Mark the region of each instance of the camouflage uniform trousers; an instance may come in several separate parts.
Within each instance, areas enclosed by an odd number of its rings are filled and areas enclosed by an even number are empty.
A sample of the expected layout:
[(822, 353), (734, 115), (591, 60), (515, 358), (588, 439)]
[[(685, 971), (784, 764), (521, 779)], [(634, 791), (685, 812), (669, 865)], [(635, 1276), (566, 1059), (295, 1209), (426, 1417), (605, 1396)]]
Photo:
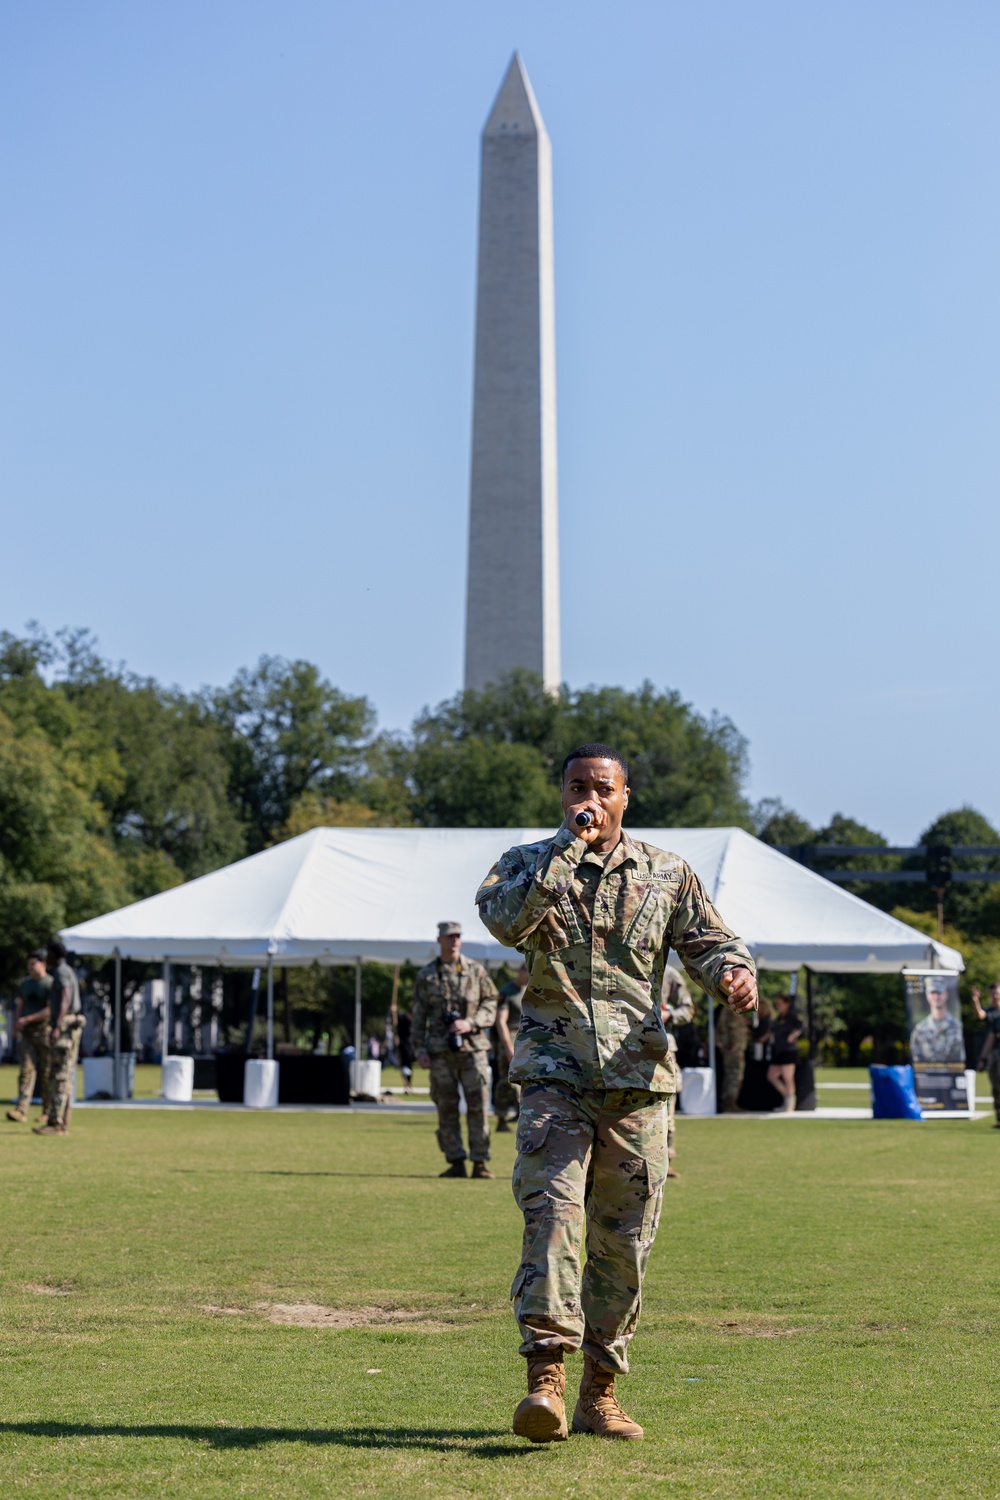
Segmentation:
[(17, 1108), (24, 1113), (28, 1111), (33, 1097), (37, 1080), (41, 1089), (43, 1113), (48, 1116), (50, 1099), (49, 1040), (50, 1027), (47, 1019), (24, 1026), (20, 1031), (18, 1048), (20, 1063), (18, 1082)]
[(431, 1097), (437, 1108), (438, 1116), (437, 1138), (440, 1149), (450, 1163), (466, 1159), (460, 1124), (458, 1084), (461, 1083), (468, 1110), (469, 1155), (473, 1162), (488, 1161), (490, 1157), (489, 1114), (491, 1076), (486, 1053), (464, 1050), (460, 1052), (435, 1053), (431, 1055), (430, 1078)]
[(992, 1090), (995, 1110), (998, 1123), (1000, 1123), (1000, 1051), (995, 1044), (987, 1060), (987, 1070)]
[[(642, 1280), (658, 1224), (667, 1169), (666, 1095), (637, 1089), (579, 1090), (560, 1082), (533, 1081), (523, 1084), (512, 1191), (525, 1219), (522, 1259), (510, 1293), (522, 1336), (521, 1355), (552, 1347), (583, 1350), (606, 1368), (627, 1373), (627, 1346), (635, 1331), (640, 1313)], [(580, 1253), (586, 1232), (586, 1263), (581, 1276)]]
[(83, 1015), (68, 1015), (63, 1022), (59, 1037), (50, 1045), (49, 1080), (50, 1106), (48, 1114), (49, 1123), (54, 1125), (66, 1123), (71, 1102), (77, 1062), (84, 1024)]
[(742, 1087), (745, 1070), (745, 1046), (741, 1043), (739, 1047), (722, 1049), (723, 1073), (721, 1096), (722, 1104), (731, 1103), (735, 1104)]
[(503, 1118), (510, 1116), (516, 1117), (519, 1111), (521, 1090), (519, 1085), (510, 1082), (508, 1075), (509, 1069), (509, 1062), (503, 1051), (499, 1050), (496, 1057), (496, 1083), (494, 1093), (494, 1104), (497, 1115)]
[(673, 1161), (676, 1155), (676, 1116), (677, 1094), (668, 1095), (667, 1106), (667, 1150), (668, 1162)]

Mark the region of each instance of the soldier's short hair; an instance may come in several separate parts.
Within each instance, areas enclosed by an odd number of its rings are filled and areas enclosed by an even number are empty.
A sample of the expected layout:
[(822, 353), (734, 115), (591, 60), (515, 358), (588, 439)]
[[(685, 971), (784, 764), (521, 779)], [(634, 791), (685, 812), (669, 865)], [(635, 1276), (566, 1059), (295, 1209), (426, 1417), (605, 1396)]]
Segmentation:
[(626, 760), (620, 751), (606, 744), (600, 743), (592, 743), (578, 747), (570, 752), (565, 758), (562, 764), (562, 779), (565, 779), (566, 772), (569, 765), (573, 760), (586, 758), (611, 760), (620, 767), (624, 782), (628, 785), (629, 777), (629, 768)]
[(37, 948), (28, 953), (28, 960), (35, 960), (44, 964), (47, 963), (48, 954), (46, 950), (42, 948)]
[(64, 943), (57, 938), (53, 938), (48, 945), (48, 954), (61, 959), (67, 957), (67, 949)]

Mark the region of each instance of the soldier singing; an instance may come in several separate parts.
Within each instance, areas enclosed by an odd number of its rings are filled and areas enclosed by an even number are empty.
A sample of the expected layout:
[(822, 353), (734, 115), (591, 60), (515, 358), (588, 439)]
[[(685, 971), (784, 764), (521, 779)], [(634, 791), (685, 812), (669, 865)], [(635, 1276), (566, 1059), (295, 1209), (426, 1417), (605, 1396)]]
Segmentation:
[[(677, 856), (631, 839), (620, 827), (629, 796), (627, 762), (608, 745), (591, 744), (572, 751), (563, 764), (564, 823), (552, 839), (507, 850), (489, 873), (476, 895), (483, 923), (505, 946), (522, 951), (530, 974), (509, 1077), (522, 1087), (513, 1188), (524, 1217), (522, 1257), (511, 1291), (528, 1367), (528, 1394), (514, 1413), (513, 1431), (537, 1443), (567, 1438), (564, 1354), (582, 1348), (584, 1369), (572, 1430), (615, 1438), (640, 1439), (644, 1430), (623, 1412), (615, 1396), (615, 1376), (628, 1371), (627, 1350), (638, 1320), (643, 1275), (656, 1231), (667, 1169), (666, 1104), (677, 1087), (677, 1071), (659, 1011), (666, 954), (674, 948), (688, 973), (711, 995), (741, 1013), (755, 1008), (757, 997), (754, 965), (746, 946), (726, 927), (694, 872)], [(581, 1276), (580, 1251), (586, 1230), (587, 1261)]]

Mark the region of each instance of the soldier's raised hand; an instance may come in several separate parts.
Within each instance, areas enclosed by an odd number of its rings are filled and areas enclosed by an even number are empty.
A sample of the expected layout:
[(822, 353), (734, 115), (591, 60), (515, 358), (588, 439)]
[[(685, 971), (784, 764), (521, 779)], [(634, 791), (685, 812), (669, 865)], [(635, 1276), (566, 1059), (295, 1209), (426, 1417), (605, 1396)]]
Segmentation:
[[(574, 835), (589, 845), (601, 837), (607, 827), (609, 821), (606, 812), (596, 800), (588, 798), (565, 805), (565, 824)], [(579, 827), (576, 822), (577, 813), (586, 812), (591, 813), (592, 821), (584, 827)]]

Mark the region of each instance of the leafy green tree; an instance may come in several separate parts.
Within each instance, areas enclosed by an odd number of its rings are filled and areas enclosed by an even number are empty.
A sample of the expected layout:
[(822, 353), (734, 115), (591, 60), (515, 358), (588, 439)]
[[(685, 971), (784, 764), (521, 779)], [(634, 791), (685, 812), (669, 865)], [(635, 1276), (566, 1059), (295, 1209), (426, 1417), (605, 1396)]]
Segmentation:
[(0, 983), (9, 984), (24, 973), (24, 958), (29, 949), (48, 939), (59, 928), (125, 903), (130, 895), (127, 871), (106, 836), (106, 817), (85, 778), (86, 761), (53, 745), (36, 729), (18, 733), (14, 720), (0, 710)]
[(254, 669), (242, 669), (227, 688), (207, 695), (206, 702), (224, 731), (230, 791), (246, 831), (250, 850), (261, 849), (278, 837), (297, 800), (310, 792), (339, 799), (355, 797), (364, 767), (365, 742), (374, 724), (374, 712), (366, 699), (345, 696), (322, 677), (317, 668), (306, 662), (263, 656)]
[[(634, 826), (750, 825), (750, 809), (741, 789), (747, 773), (746, 742), (727, 718), (700, 716), (673, 691), (658, 691), (650, 682), (633, 691), (612, 687), (546, 692), (540, 678), (521, 670), (480, 691), (467, 691), (419, 717), (414, 726), (409, 777), (415, 818), (482, 826), (539, 822), (543, 824), (559, 819), (558, 800), (545, 797), (543, 787), (558, 788), (562, 759), (578, 744), (601, 741), (616, 745), (630, 762), (632, 795), (627, 822)], [(501, 747), (534, 751), (535, 760), (501, 752)], [(495, 776), (497, 791), (488, 795), (484, 782)], [(492, 758), (471, 746), (494, 746)]]
[(477, 826), (484, 827), (545, 826), (562, 821), (560, 795), (538, 751), (531, 746), (471, 738), (452, 743), (426, 739), (414, 752), (412, 776), (415, 790), (412, 804), (416, 821), (427, 826)]
[[(972, 936), (1000, 935), (997, 919), (1000, 915), (995, 886), (988, 882), (952, 881), (946, 888), (944, 915), (946, 922)], [(1000, 834), (984, 816), (968, 805), (938, 816), (921, 834), (919, 842), (925, 845), (964, 845), (969, 846), (1000, 845)], [(952, 863), (954, 871), (985, 870), (1000, 871), (1000, 858), (956, 857)], [(908, 903), (918, 909), (936, 910), (936, 895), (931, 887), (913, 885), (913, 895)]]
[(764, 842), (772, 846), (809, 844), (818, 841), (815, 829), (778, 798), (764, 799), (753, 810), (754, 833)]
[(120, 773), (100, 792), (117, 846), (130, 867), (136, 893), (142, 896), (225, 865), (245, 853), (245, 833), (229, 794), (229, 770), (224, 732), (204, 703), (112, 667), (98, 656), (87, 636), (77, 633), (59, 641), (66, 674), (56, 685), (90, 730), (91, 739), (115, 755)]

